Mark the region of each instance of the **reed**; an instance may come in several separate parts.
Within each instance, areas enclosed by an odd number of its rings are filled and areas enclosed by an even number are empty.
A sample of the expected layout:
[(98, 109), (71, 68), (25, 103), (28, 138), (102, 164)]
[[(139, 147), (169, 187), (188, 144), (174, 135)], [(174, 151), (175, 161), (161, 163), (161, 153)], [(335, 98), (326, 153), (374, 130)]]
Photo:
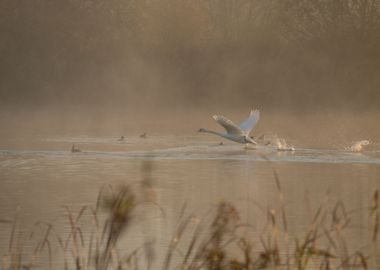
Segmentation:
[[(325, 201), (312, 213), (310, 223), (304, 231), (291, 233), (286, 208), (286, 201), (278, 174), (273, 170), (278, 196), (275, 206), (266, 210), (264, 215), (255, 218), (265, 218), (265, 226), (260, 229), (253, 227), (246, 221), (242, 220), (236, 207), (228, 202), (220, 202), (213, 211), (213, 219), (201, 218), (187, 212), (187, 205), (183, 205), (178, 221), (163, 257), (156, 261), (152, 239), (147, 239), (142, 246), (130, 247), (127, 233), (135, 219), (137, 209), (150, 203), (156, 206), (165, 218), (165, 212), (154, 200), (154, 193), (150, 173), (145, 174), (138, 192), (130, 186), (122, 186), (116, 189), (109, 187), (101, 189), (96, 203), (91, 206), (84, 206), (75, 212), (66, 206), (65, 219), (70, 229), (66, 235), (61, 235), (55, 231), (55, 225), (44, 222), (37, 222), (34, 227), (43, 233), (39, 240), (35, 240), (35, 232), (30, 233), (29, 240), (33, 240), (35, 247), (31, 256), (26, 256), (23, 247), (23, 236), (19, 226), (19, 218), (17, 212), (13, 219), (0, 219), (0, 226), (10, 227), (10, 235), (8, 251), (2, 256), (1, 269), (8, 270), (35, 269), (58, 269), (52, 263), (53, 259), (52, 250), (56, 246), (63, 255), (62, 269), (88, 270), (164, 269), (196, 270), (201, 269), (218, 270), (222, 269), (247, 270), (270, 269), (304, 270), (309, 269), (380, 269), (380, 190), (376, 190), (370, 199), (370, 207), (365, 209), (347, 210), (343, 202), (339, 201), (333, 203)], [(359, 212), (368, 216), (368, 232), (369, 238), (365, 246), (355, 249), (351, 245), (345, 230), (354, 229), (351, 221)], [(131, 252), (121, 252), (120, 246), (127, 245), (131, 248)], [(48, 264), (41, 264), (41, 258), (48, 258)], [(260, 232), (258, 236), (252, 236), (252, 232)], [(84, 222), (87, 217), (92, 222)], [(151, 170), (150, 164), (145, 170)]]

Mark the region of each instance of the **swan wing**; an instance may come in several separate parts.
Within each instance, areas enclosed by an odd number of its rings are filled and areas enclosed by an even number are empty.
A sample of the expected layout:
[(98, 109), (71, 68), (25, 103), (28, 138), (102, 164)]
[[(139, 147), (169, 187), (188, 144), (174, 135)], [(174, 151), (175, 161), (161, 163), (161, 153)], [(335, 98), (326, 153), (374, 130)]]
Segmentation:
[(226, 129), (227, 133), (233, 135), (243, 135), (244, 132), (236, 125), (230, 120), (227, 118), (223, 116), (219, 115), (214, 115), (213, 117), (215, 121), (216, 121), (222, 126)]
[(244, 131), (244, 133), (248, 135), (252, 130), (259, 120), (260, 114), (259, 110), (251, 110), (249, 117), (240, 124), (240, 129)]

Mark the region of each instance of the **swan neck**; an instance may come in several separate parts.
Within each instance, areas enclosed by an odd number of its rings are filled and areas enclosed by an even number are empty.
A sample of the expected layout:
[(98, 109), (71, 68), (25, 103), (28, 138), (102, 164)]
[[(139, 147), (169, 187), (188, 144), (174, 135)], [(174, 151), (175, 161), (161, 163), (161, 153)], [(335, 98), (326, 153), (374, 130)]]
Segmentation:
[(203, 132), (209, 133), (217, 135), (224, 137), (225, 135), (225, 134), (211, 130), (204, 129)]

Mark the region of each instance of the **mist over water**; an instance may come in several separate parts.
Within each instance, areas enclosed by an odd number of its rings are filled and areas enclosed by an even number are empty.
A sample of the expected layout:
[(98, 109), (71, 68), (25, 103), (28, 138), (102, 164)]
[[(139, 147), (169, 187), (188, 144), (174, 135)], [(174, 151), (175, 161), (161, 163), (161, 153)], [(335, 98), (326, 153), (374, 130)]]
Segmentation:
[(2, 77), (0, 91), (1, 123), (14, 117), (27, 122), (38, 122), (42, 117), (49, 124), (56, 119), (64, 124), (82, 120), (85, 126), (111, 121), (110, 118), (150, 114), (165, 111), (171, 113), (204, 109), (213, 111), (248, 110), (253, 106), (263, 110), (319, 113), (324, 110), (339, 110), (343, 109), (357, 113), (378, 109), (380, 102), (379, 88), (380, 54), (380, 24), (377, 19), (380, 13), (379, 3), (375, 1), (353, 1), (348, 4), (343, 1), (318, 1), (312, 4), (301, 1), (271, 1), (249, 0), (227, 1), (178, 1), (174, 0), (154, 1), (123, 0), (61, 1), (17, 1), (5, 0), (1, 5), (2, 60), (0, 66)]
[[(72, 0), (2, 0), (0, 7), (0, 221), (20, 215), (20, 229), (29, 232), (37, 221), (52, 222), (61, 236), (70, 234), (63, 206), (69, 206), (74, 211), (95, 203), (99, 190), (106, 186), (133, 185), (144, 178), (144, 163), (152, 162), (153, 187), (158, 204), (165, 210), (165, 218), (156, 211), (136, 213), (137, 219), (154, 220), (152, 224), (142, 231), (138, 222), (132, 224), (130, 246), (120, 245), (120, 250), (126, 252), (145, 243), (147, 235), (155, 239), (157, 264), (161, 263), (178, 221), (182, 204), (188, 204), (188, 211), (202, 217), (221, 200), (229, 201), (236, 205), (244, 220), (260, 229), (265, 216), (249, 202), (253, 199), (269, 209), (274, 209), (278, 196), (273, 171), (279, 174), (289, 216), (289, 230), (292, 235), (302, 234), (312, 218), (309, 210), (318, 208), (323, 197), (335, 202), (341, 200), (349, 210), (356, 209), (358, 213), (347, 233), (349, 247), (356, 251), (364, 245), (369, 237), (364, 212), (374, 191), (380, 189), (380, 1), (319, 0), (315, 1), (291, 0)], [(257, 139), (263, 134), (283, 140), (296, 151), (277, 151), (275, 143), (267, 145), (261, 143), (256, 150), (247, 150), (242, 146), (212, 135), (198, 133), (199, 128), (223, 131), (211, 117), (215, 114), (224, 115), (238, 124), (248, 116), (251, 109), (260, 109), (260, 119), (251, 134)], [(8, 252), (9, 230), (0, 230), (0, 256)], [(62, 267), (62, 251), (55, 249), (53, 266)], [(368, 141), (357, 153), (351, 149), (355, 142)], [(32, 253), (30, 246), (26, 244), (26, 253)], [(47, 257), (41, 265), (49, 265)]]

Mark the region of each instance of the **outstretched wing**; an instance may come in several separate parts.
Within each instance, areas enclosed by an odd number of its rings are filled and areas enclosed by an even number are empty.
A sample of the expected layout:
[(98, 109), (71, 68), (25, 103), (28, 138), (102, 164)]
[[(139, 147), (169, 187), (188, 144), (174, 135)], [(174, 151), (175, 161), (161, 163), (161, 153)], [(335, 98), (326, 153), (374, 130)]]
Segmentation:
[(240, 124), (240, 129), (243, 130), (246, 135), (248, 135), (252, 130), (259, 120), (259, 118), (260, 114), (258, 110), (251, 110), (250, 115), (247, 119)]
[(236, 125), (230, 120), (223, 116), (219, 115), (214, 115), (213, 118), (222, 126), (226, 129), (227, 133), (232, 134), (239, 135), (243, 135), (244, 132)]

